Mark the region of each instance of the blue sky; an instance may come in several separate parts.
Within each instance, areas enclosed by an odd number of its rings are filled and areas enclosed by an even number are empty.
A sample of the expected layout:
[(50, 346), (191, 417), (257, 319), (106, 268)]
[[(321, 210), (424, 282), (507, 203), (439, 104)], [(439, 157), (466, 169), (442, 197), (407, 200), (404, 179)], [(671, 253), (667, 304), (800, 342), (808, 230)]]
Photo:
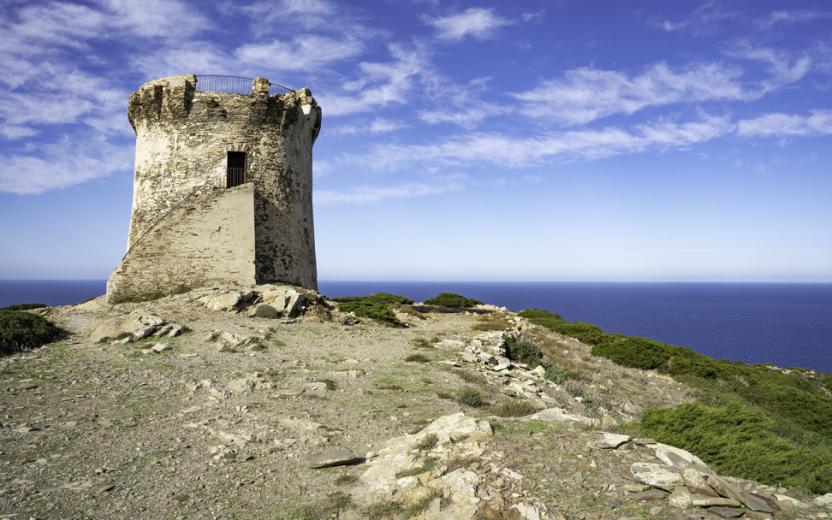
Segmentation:
[(0, 278), (106, 278), (124, 253), (132, 193), (133, 134), (125, 116), (129, 92), (148, 79), (181, 73), (265, 76), (280, 84), (310, 87), (324, 111), (323, 129), (314, 149), (316, 238), (320, 279), (400, 280), (832, 281), (832, 4), (825, 1), (708, 1), (704, 2), (532, 1), (499, 2), (278, 0), (218, 1), (152, 0), (4, 1), (0, 7), (0, 218)]

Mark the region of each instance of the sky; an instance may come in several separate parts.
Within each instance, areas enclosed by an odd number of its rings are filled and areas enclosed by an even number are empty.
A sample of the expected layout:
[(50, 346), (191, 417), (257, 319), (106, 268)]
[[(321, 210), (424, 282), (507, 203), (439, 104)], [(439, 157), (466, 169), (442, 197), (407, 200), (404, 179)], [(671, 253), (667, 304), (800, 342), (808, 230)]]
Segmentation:
[(309, 86), (323, 110), (323, 128), (314, 148), (314, 212), (319, 278), (325, 280), (588, 281), (832, 281), (832, 3), (825, 1), (664, 1), (518, 0), (511, 2), (276, 0), (85, 0), (48, 2), (1, 0), (0, 19), (0, 279), (105, 279), (125, 252), (132, 194), (134, 135), (125, 115), (129, 93), (147, 80), (182, 73), (260, 76), (295, 88)]

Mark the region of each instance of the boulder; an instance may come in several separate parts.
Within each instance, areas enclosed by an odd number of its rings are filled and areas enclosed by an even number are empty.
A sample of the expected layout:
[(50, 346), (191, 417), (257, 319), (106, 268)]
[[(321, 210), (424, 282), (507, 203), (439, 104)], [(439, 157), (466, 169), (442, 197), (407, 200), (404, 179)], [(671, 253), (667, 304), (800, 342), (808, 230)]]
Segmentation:
[(240, 291), (228, 291), (228, 292), (206, 295), (198, 300), (207, 308), (214, 311), (230, 311), (237, 310), (244, 300), (243, 295)]
[[(775, 493), (774, 498), (781, 509), (788, 510), (799, 510), (806, 509), (810, 506), (807, 504), (787, 495)], [(817, 498), (816, 501), (817, 504)]]
[(268, 285), (264, 285), (257, 288), (262, 302), (271, 306), (280, 314), (287, 317), (296, 317), (301, 314), (308, 300), (305, 294), (291, 286)]
[(819, 496), (814, 499), (814, 503), (818, 506), (828, 508), (832, 508), (832, 493), (828, 493), (824, 495)]
[(595, 444), (596, 447), (603, 449), (616, 449), (624, 444), (630, 442), (631, 438), (629, 435), (618, 434), (605, 432), (602, 432), (601, 437)]
[(127, 342), (137, 340), (154, 335), (164, 327), (167, 323), (164, 319), (144, 311), (137, 310), (132, 312), (126, 316), (111, 319), (102, 323), (91, 333), (91, 341), (98, 343), (121, 340)]
[(776, 504), (770, 502), (763, 497), (745, 491), (730, 483), (724, 479), (716, 475), (709, 475), (707, 480), (710, 487), (716, 491), (720, 496), (734, 499), (745, 505), (749, 510), (766, 513), (774, 513)]
[(248, 336), (238, 335), (227, 331), (213, 330), (206, 338), (207, 341), (218, 343), (220, 352), (234, 352), (240, 348), (247, 347), (251, 350), (256, 350), (262, 347), (261, 338), (257, 336)]
[(639, 462), (631, 465), (631, 472), (636, 480), (643, 483), (663, 490), (670, 491), (677, 486), (683, 485), (684, 482), (681, 475), (671, 466), (664, 466), (659, 464)]
[(685, 450), (661, 443), (656, 443), (655, 448), (655, 456), (667, 465), (681, 468), (688, 466), (693, 466), (704, 470), (708, 469), (707, 465), (700, 459), (696, 456)]
[(343, 449), (330, 449), (313, 456), (310, 460), (310, 468), (316, 469), (359, 464), (363, 462), (365, 458), (355, 455), (351, 450)]
[(684, 486), (680, 486), (675, 488), (668, 498), (668, 503), (672, 506), (681, 509), (686, 509), (692, 505), (693, 497), (688, 489)]
[(722, 518), (738, 518), (743, 516), (745, 512), (742, 508), (722, 507), (714, 507), (707, 510), (711, 513)]
[(580, 424), (588, 426), (592, 426), (597, 424), (597, 420), (579, 415), (566, 413), (562, 408), (549, 408), (521, 418), (524, 420), (537, 420), (545, 422), (551, 422), (574, 423)]

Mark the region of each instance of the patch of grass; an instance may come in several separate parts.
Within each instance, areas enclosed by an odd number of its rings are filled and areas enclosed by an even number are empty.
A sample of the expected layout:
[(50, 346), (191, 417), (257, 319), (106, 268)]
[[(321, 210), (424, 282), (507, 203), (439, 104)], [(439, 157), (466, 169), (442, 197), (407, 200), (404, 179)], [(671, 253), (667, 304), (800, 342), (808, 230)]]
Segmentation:
[(423, 338), (415, 338), (417, 339), (411, 340), (411, 344), (416, 348), (423, 349), (433, 349), (436, 347), (432, 343), (427, 340)]
[(478, 331), (500, 331), (507, 330), (510, 326), (509, 322), (504, 316), (496, 315), (484, 315), (479, 318), (477, 323), (472, 326), (472, 329)]
[(447, 292), (443, 292), (435, 297), (425, 301), (425, 304), (434, 306), (456, 308), (469, 308), (474, 307), (482, 303), (482, 302), (453, 293)]
[(350, 474), (342, 474), (337, 477), (334, 482), (336, 485), (343, 486), (355, 484), (360, 479), (356, 475)]
[(6, 355), (38, 347), (58, 339), (65, 334), (62, 330), (43, 317), (28, 312), (15, 310), (0, 310), (0, 355)]
[(465, 370), (460, 371), (454, 372), (464, 381), (468, 383), (483, 386), (488, 383), (487, 379), (481, 374), (473, 371)]
[(519, 417), (529, 415), (537, 412), (540, 410), (537, 406), (530, 402), (525, 400), (507, 399), (503, 399), (497, 403), (491, 408), (491, 412), (495, 415), (502, 417)]
[(402, 509), (402, 517), (408, 519), (416, 516), (423, 511), (427, 509), (434, 500), (441, 497), (441, 491), (437, 490), (432, 490), (429, 494), (416, 501)]
[(557, 314), (539, 310), (527, 310), (519, 314), (537, 324), (559, 333), (574, 337), (591, 346), (593, 355), (607, 358), (619, 365), (635, 368), (656, 370), (701, 390), (701, 401), (672, 409), (645, 413), (640, 426), (646, 435), (691, 451), (722, 473), (753, 479), (771, 485), (783, 484), (820, 494), (832, 491), (832, 470), (832, 395), (829, 391), (831, 378), (825, 374), (814, 375), (799, 370), (788, 373), (763, 366), (711, 359), (688, 348), (673, 346), (649, 339), (609, 333), (591, 324), (565, 321)]
[(484, 394), (478, 390), (470, 388), (465, 388), (456, 393), (455, 400), (461, 404), (476, 408), (484, 406), (486, 403), (486, 398)]
[(24, 303), (20, 304), (16, 304), (10, 305), (0, 308), (0, 310), (17, 310), (15, 311), (29, 310), (42, 308), (46, 308), (47, 305), (40, 303)]
[(275, 515), (275, 520), (320, 520), (326, 518), (333, 518), (341, 511), (348, 508), (351, 503), (350, 497), (344, 493), (339, 492), (327, 495), (327, 498), (317, 503), (309, 505), (303, 505), (285, 504), (281, 506), (280, 511)]
[(411, 354), (406, 357), (404, 361), (408, 362), (426, 363), (430, 362), (430, 358), (422, 354), (417, 353), (415, 354)]
[(438, 438), (436, 434), (429, 434), (424, 437), (421, 441), (414, 446), (417, 450), (429, 450), (435, 447), (438, 442)]
[(366, 508), (365, 512), (367, 520), (388, 520), (392, 517), (400, 514), (402, 510), (402, 506), (398, 502), (392, 501), (385, 501), (372, 504)]
[(426, 472), (430, 471), (436, 466), (437, 458), (428, 456), (424, 458), (421, 465), (410, 469), (399, 472), (396, 474), (396, 478), (400, 478), (419, 475)]
[(449, 460), (447, 464), (446, 473), (449, 473), (457, 469), (461, 468), (465, 468), (479, 462), (480, 458), (472, 456), (468, 456), (466, 457), (456, 457)]

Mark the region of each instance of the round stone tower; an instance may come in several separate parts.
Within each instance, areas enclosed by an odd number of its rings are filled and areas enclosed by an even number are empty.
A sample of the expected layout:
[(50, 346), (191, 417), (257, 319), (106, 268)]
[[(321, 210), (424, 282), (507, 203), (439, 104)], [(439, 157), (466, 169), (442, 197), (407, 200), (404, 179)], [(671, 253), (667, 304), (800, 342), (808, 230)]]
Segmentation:
[(321, 126), (321, 110), (307, 88), (294, 91), (273, 85), (265, 78), (184, 75), (149, 81), (130, 95), (128, 117), (136, 133), (134, 188), (127, 252), (107, 283), (108, 302), (149, 299), (206, 285), (245, 285), (279, 282), (317, 289), (312, 203), (312, 148)]

